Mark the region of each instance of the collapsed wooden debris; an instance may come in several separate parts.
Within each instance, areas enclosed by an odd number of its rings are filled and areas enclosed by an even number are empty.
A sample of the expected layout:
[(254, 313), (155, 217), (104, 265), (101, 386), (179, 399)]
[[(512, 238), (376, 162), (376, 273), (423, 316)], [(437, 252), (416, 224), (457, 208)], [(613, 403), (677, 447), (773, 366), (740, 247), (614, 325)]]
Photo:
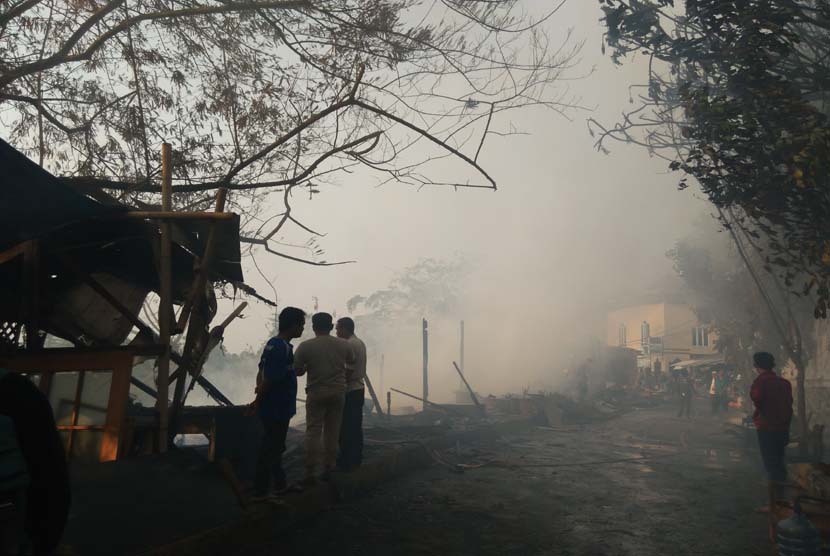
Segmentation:
[[(215, 212), (173, 212), (169, 144), (162, 150), (162, 210), (135, 210), (98, 191), (94, 198), (63, 183), (4, 142), (0, 140), (0, 164), (4, 169), (0, 206), (5, 207), (0, 244), (0, 365), (33, 376), (47, 396), (57, 385), (70, 390), (73, 401), (70, 416), (59, 416), (59, 429), (65, 432), (69, 457), (82, 456), (81, 446), (95, 445), (98, 460), (120, 459), (133, 442), (128, 436), (139, 432), (126, 422), (153, 430), (153, 450), (162, 452), (179, 431), (177, 420), (188, 394), (196, 384), (221, 405), (232, 405), (230, 401), (201, 371), (211, 350), (221, 341), (225, 328), (245, 309), (242, 303), (219, 326), (209, 327), (217, 311), (212, 285), (215, 281), (242, 285), (238, 216), (224, 211), (225, 190), (218, 191)], [(90, 379), (87, 374), (112, 375), (109, 399), (99, 401), (97, 414), (106, 413), (102, 424), (83, 423), (79, 417), (91, 411), (86, 399)], [(131, 386), (156, 399), (156, 408), (134, 418), (129, 416)], [(146, 384), (132, 375), (132, 367), (148, 359), (157, 360), (158, 374), (155, 384)], [(138, 316), (150, 292), (159, 294), (158, 330)], [(185, 348), (180, 354), (170, 349), (170, 337), (186, 332)], [(57, 348), (45, 345), (47, 334), (72, 346)], [(174, 384), (172, 404), (168, 404), (168, 384)], [(170, 374), (169, 361), (178, 367)], [(183, 308), (176, 317), (175, 304)], [(14, 210), (24, 204), (27, 211)], [(74, 377), (74, 386), (65, 384)]]

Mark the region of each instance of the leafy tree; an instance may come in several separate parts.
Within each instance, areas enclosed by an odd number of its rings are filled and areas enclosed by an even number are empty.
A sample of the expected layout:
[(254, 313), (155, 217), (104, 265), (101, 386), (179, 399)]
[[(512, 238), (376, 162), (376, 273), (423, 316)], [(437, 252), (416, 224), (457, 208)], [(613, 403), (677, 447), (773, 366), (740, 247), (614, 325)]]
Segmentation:
[(679, 240), (666, 255), (673, 261), (675, 270), (689, 290), (692, 304), (702, 321), (710, 323), (717, 337), (715, 348), (725, 356), (726, 361), (745, 371), (752, 368), (751, 354), (763, 346), (781, 344), (774, 330), (756, 290), (746, 286), (751, 280), (744, 265), (739, 261), (733, 247), (723, 235), (712, 237), (692, 237)]
[(776, 2), (765, 0), (600, 0), (607, 29), (606, 42), (615, 61), (622, 63), (626, 56), (641, 53), (648, 59), (648, 79), (630, 99), (634, 106), (617, 125), (607, 128), (592, 119), (589, 129), (599, 135), (597, 146), (605, 150), (608, 138), (632, 142), (669, 161), (671, 169), (685, 173), (679, 186), (686, 187), (692, 177), (721, 212), (723, 224), (740, 229), (754, 249), (763, 250), (765, 266), (778, 275), (786, 288), (815, 297), (814, 316), (826, 318), (830, 293), (830, 185), (827, 178), (830, 165), (830, 131), (828, 127), (827, 93), (830, 75), (830, 3), (826, 0), (791, 0)]
[(362, 309), (376, 316), (386, 318), (419, 317), (425, 315), (447, 316), (457, 309), (461, 296), (463, 281), (469, 270), (469, 263), (462, 259), (442, 260), (426, 258), (403, 270), (392, 280), (387, 288), (375, 292), (365, 297), (360, 295), (352, 297), (346, 304), (350, 313)]
[[(246, 215), (247, 242), (278, 255), (271, 242), (284, 226), (293, 224), (313, 234), (292, 211), (290, 197), (296, 187), (313, 196), (326, 183), (360, 168), (379, 182), (495, 188), (496, 182), (479, 162), (488, 140), (513, 132), (506, 117), (514, 109), (540, 105), (561, 113), (573, 106), (570, 99), (553, 85), (568, 70), (580, 46), (566, 37), (554, 46), (542, 26), (558, 7), (533, 17), (514, 0), (10, 0), (0, 4), (0, 100), (2, 125), (14, 142), (73, 185), (95, 195), (101, 188), (134, 205), (158, 203), (159, 147), (164, 140), (174, 144), (174, 196), (179, 207), (209, 208), (216, 188), (229, 188), (231, 208)], [(281, 215), (266, 214), (266, 194), (278, 192), (286, 207)], [(448, 158), (460, 163), (436, 177), (433, 162)], [(322, 252), (314, 245), (307, 246), (314, 260)]]
[(348, 300), (347, 309), (354, 317), (360, 336), (373, 346), (383, 346), (394, 345), (395, 337), (399, 335), (401, 325), (416, 324), (424, 317), (444, 318), (457, 316), (462, 301), (464, 281), (470, 271), (470, 263), (460, 257), (447, 260), (422, 259), (399, 273), (390, 283), (388, 287), (365, 296), (357, 295)]
[[(711, 234), (704, 227), (702, 232), (677, 242), (667, 255), (674, 263), (675, 270), (691, 292), (693, 305), (701, 320), (710, 323), (717, 335), (715, 347), (723, 354), (726, 360), (744, 370), (752, 369), (753, 364), (751, 356), (756, 351), (772, 351), (786, 356), (797, 369), (797, 405), (802, 447), (806, 450), (809, 423), (805, 392), (806, 367), (816, 352), (815, 336), (810, 333), (802, 334), (802, 330), (811, 331), (814, 321), (808, 307), (812, 304), (809, 299), (792, 295), (770, 274), (759, 274), (754, 269), (760, 267), (759, 253), (738, 252), (746, 247), (741, 236), (731, 233)], [(780, 311), (786, 314), (786, 330), (781, 330)], [(748, 286), (757, 279), (757, 287)]]

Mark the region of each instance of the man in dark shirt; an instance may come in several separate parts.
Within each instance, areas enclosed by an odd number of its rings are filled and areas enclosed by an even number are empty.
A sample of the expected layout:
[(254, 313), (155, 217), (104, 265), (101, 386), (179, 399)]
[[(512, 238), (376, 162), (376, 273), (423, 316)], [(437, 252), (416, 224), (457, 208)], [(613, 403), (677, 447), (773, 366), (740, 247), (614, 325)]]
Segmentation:
[(755, 369), (758, 375), (751, 387), (750, 396), (755, 406), (753, 419), (757, 432), (762, 459), (770, 480), (776, 482), (786, 481), (786, 448), (789, 441), (789, 430), (792, 417), (792, 391), (790, 382), (774, 373), (775, 360), (771, 354), (764, 352), (754, 353)]
[(679, 398), (680, 406), (678, 417), (683, 417), (684, 415), (688, 418), (691, 418), (692, 401), (695, 395), (695, 391), (693, 378), (687, 369), (682, 369), (678, 377), (677, 389)]
[(274, 490), (278, 491), (286, 489), (286, 478), (282, 466), (282, 455), (285, 450), (285, 442), (290, 420), (296, 412), (297, 379), (293, 365), (293, 348), (289, 340), (301, 337), (305, 324), (305, 313), (299, 308), (287, 307), (279, 314), (278, 335), (268, 341), (262, 353), (257, 380), (257, 396), (252, 405), (262, 422), (265, 432), (257, 463), (255, 483), (255, 495), (259, 497), (267, 496), (272, 477)]

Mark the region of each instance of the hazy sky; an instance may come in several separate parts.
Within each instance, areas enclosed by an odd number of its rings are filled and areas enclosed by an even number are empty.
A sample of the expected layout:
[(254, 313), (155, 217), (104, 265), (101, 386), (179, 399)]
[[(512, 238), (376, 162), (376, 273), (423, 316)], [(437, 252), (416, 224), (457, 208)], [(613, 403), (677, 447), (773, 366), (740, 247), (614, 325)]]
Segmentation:
[[(293, 201), (294, 215), (313, 228), (328, 233), (320, 242), (328, 260), (356, 260), (357, 264), (325, 268), (307, 266), (261, 254), (257, 259), (267, 281), (248, 263), (245, 280), (264, 295), (272, 296), (271, 283), (278, 293), (280, 306), (295, 305), (309, 309), (315, 296), (321, 309), (346, 315), (346, 301), (355, 294), (368, 294), (387, 285), (393, 276), (422, 257), (445, 258), (459, 253), (476, 263), (465, 290), (469, 292), (465, 314), (456, 316), (467, 321), (467, 363), (476, 388), (484, 392), (519, 392), (525, 387), (542, 388), (554, 383), (574, 345), (580, 346), (605, 333), (602, 308), (610, 301), (625, 302), (620, 293), (647, 289), (660, 277), (672, 273), (665, 252), (696, 225), (705, 222), (706, 204), (690, 190), (677, 191), (678, 175), (667, 172), (667, 163), (634, 146), (613, 143), (610, 156), (597, 152), (585, 122), (589, 116), (611, 125), (629, 104), (628, 86), (643, 79), (642, 63), (616, 67), (601, 52), (601, 12), (595, 1), (571, 0), (550, 23), (549, 32), (557, 38), (573, 27), (575, 40), (585, 40), (581, 65), (583, 74), (596, 67), (592, 76), (566, 84), (592, 112), (573, 112), (571, 122), (551, 111), (537, 110), (515, 113), (514, 126), (531, 135), (489, 141), (480, 159), (499, 184), (499, 191), (426, 188), (419, 191), (393, 184), (375, 188), (368, 176), (353, 174), (309, 201), (298, 194)], [(420, 330), (416, 326), (404, 333), (399, 346), (369, 346), (370, 356), (384, 352), (388, 369), (385, 386), (420, 391)], [(434, 400), (448, 400), (458, 381), (449, 365), (457, 355), (457, 321), (432, 322), (431, 353)], [(258, 352), (273, 319), (273, 308), (253, 301), (244, 321), (235, 323), (226, 333), (226, 348), (234, 352), (250, 346)], [(370, 361), (370, 376), (377, 378), (379, 356)], [(231, 309), (226, 302), (220, 309), (220, 318)], [(226, 388), (244, 388), (245, 384), (232, 382)]]
[[(592, 76), (567, 84), (593, 112), (575, 112), (571, 122), (548, 110), (531, 110), (516, 114), (515, 125), (532, 135), (492, 140), (481, 154), (484, 164), (500, 184), (499, 192), (429, 188), (418, 191), (391, 183), (380, 188), (362, 184), (359, 173), (338, 186), (327, 187), (311, 201), (295, 196), (294, 213), (306, 223), (329, 234), (320, 240), (328, 260), (357, 260), (357, 264), (328, 268), (310, 267), (261, 254), (258, 258), (262, 270), (278, 291), (280, 303), (310, 307), (312, 295), (318, 297), (321, 309), (345, 314), (345, 301), (354, 294), (371, 292), (386, 285), (394, 273), (424, 257), (447, 257), (460, 252), (484, 263), (471, 280), (484, 280), (499, 297), (523, 294), (543, 295), (552, 306), (606, 293), (608, 279), (641, 280), (670, 268), (663, 254), (706, 207), (689, 192), (676, 191), (677, 175), (666, 172), (666, 163), (633, 146), (613, 145), (611, 156), (596, 152), (585, 124), (589, 115), (609, 124), (628, 105), (628, 86), (642, 77), (641, 65), (616, 67), (601, 52), (601, 13), (596, 1), (570, 1), (548, 25), (552, 36), (564, 36), (566, 28), (573, 28), (575, 40), (585, 39), (581, 66), (584, 72), (595, 66)], [(227, 346), (233, 350), (260, 341), (272, 309), (254, 303), (246, 321), (228, 330)], [(263, 294), (271, 296), (271, 288), (249, 264), (245, 279)]]

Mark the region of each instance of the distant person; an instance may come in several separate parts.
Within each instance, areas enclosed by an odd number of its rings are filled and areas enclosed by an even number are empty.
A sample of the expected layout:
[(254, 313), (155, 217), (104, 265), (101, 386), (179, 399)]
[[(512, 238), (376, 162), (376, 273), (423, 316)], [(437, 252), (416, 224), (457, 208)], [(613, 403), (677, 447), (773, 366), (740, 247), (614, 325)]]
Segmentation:
[(709, 393), (711, 405), (711, 414), (716, 415), (720, 408), (720, 403), (718, 395), (717, 382), (717, 372), (712, 370), (711, 375), (711, 380), (709, 388)]
[(589, 368), (593, 361), (590, 357), (579, 367), (577, 375), (578, 385), (577, 384), (579, 402), (582, 403), (586, 402), (589, 390)]
[(750, 389), (750, 395), (755, 407), (753, 419), (757, 433), (762, 459), (770, 481), (783, 482), (787, 479), (786, 463), (786, 448), (789, 442), (789, 430), (793, 414), (792, 405), (793, 401), (791, 385), (787, 380), (774, 373), (775, 359), (770, 353), (760, 352), (754, 354), (753, 359), (757, 376)]
[(365, 389), (366, 364), (367, 360), (366, 347), (363, 341), (355, 335), (355, 324), (352, 318), (345, 317), (337, 320), (336, 331), (337, 337), (348, 341), (351, 346), (355, 356), (355, 362), (347, 366), (345, 403), (339, 440), (340, 450), (337, 463), (337, 467), (342, 470), (348, 471), (360, 466), (362, 462), (363, 436), (362, 426)]
[[(0, 370), (0, 415), (10, 420), (14, 431), (7, 430), (7, 434), (15, 434), (16, 442), (12, 443), (10, 438), (0, 442), (5, 447), (12, 447), (24, 459), (28, 483), (22, 496), (11, 497), (12, 493), (7, 491), (3, 483), (14, 483), (13, 478), (5, 476), (11, 467), (16, 467), (11, 460), (13, 454), (4, 450), (0, 455), (0, 520), (6, 519), (8, 513), (23, 512), (22, 520), (16, 519), (10, 528), (0, 521), (0, 546), (5, 553), (16, 554), (51, 555), (58, 546), (67, 520), (71, 499), (69, 477), (64, 447), (56, 425), (48, 398), (27, 378), (17, 373)], [(21, 501), (9, 507), (4, 506), (15, 498)], [(14, 544), (21, 548), (14, 552), (16, 548), (7, 544)], [(19, 532), (21, 520), (24, 531)]]
[(710, 391), (712, 414), (716, 415), (722, 411), (726, 412), (728, 409), (728, 393), (727, 395), (728, 384), (725, 372), (723, 369), (717, 371), (712, 373), (712, 381), (710, 387)]
[(323, 469), (323, 477), (326, 479), (335, 466), (343, 411), (345, 402), (347, 366), (355, 364), (356, 358), (350, 342), (330, 335), (333, 325), (332, 315), (325, 313), (316, 313), (312, 318), (312, 326), (316, 337), (300, 343), (295, 354), (295, 367), (298, 377), (307, 373), (305, 459), (306, 457), (305, 484), (313, 484), (316, 480), (316, 470), (322, 463)]
[(271, 488), (276, 491), (284, 490), (287, 486), (286, 478), (282, 465), (282, 455), (286, 448), (286, 438), (290, 420), (296, 413), (297, 379), (293, 366), (293, 347), (290, 340), (301, 337), (304, 330), (306, 315), (303, 310), (293, 307), (286, 307), (280, 313), (278, 319), (278, 334), (267, 342), (260, 359), (256, 400), (252, 405), (262, 422), (265, 433), (258, 457), (255, 481), (255, 495), (259, 497), (267, 496)]
[(678, 377), (678, 387), (677, 385), (680, 407), (677, 417), (683, 417), (684, 415), (689, 419), (691, 416), (692, 401), (695, 393), (693, 378), (687, 369), (682, 369)]

